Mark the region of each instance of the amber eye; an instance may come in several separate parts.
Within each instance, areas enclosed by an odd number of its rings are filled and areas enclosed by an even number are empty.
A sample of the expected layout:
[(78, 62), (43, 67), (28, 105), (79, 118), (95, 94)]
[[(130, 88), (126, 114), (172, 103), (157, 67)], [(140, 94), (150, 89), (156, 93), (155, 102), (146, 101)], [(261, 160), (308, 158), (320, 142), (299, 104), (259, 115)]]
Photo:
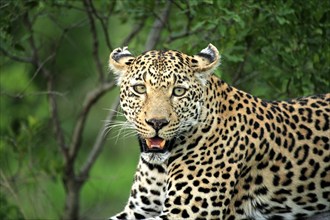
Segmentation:
[(175, 87), (173, 90), (173, 95), (177, 97), (181, 97), (182, 96), (186, 93), (187, 89), (182, 87)]
[(146, 86), (141, 84), (137, 84), (139, 85), (134, 85), (133, 88), (134, 91), (139, 94), (145, 94), (146, 92)]

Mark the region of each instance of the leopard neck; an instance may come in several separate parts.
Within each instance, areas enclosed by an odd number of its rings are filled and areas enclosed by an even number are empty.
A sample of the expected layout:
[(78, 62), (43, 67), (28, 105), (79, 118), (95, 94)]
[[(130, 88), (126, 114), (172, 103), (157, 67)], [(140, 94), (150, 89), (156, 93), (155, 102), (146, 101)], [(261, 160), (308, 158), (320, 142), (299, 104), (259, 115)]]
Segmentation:
[[(202, 103), (202, 108), (198, 123), (183, 135), (178, 137), (171, 153), (172, 155), (170, 162), (174, 160), (189, 151), (196, 151), (196, 149), (205, 149), (209, 147), (204, 144), (209, 143), (212, 138), (215, 145), (223, 145), (228, 150), (234, 147), (227, 143), (227, 140), (235, 138), (240, 134), (241, 126), (246, 126), (249, 116), (245, 114), (241, 102), (246, 99), (249, 99), (250, 105), (262, 102), (262, 100), (242, 91), (232, 87), (222, 80), (215, 76), (211, 76), (205, 89), (204, 103)], [(240, 151), (240, 154), (254, 154), (253, 152), (249, 152), (245, 149)], [(217, 139), (216, 136), (220, 136)]]
[(200, 119), (201, 124), (205, 126), (211, 125), (213, 123), (219, 123), (215, 121), (218, 121), (230, 116), (230, 115), (234, 114), (234, 109), (239, 98), (236, 94), (241, 93), (242, 95), (246, 95), (246, 93), (242, 92), (231, 86), (222, 80), (215, 76), (211, 76), (209, 82), (208, 80), (207, 86), (205, 90), (205, 103), (203, 103), (203, 107)]

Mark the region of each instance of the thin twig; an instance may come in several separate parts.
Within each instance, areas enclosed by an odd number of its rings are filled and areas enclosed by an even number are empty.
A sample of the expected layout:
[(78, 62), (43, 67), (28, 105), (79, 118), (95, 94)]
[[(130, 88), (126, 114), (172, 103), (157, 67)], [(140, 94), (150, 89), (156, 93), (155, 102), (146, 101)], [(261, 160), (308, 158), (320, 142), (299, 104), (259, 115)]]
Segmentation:
[(141, 18), (140, 22), (135, 25), (130, 33), (124, 40), (121, 45), (124, 46), (128, 46), (128, 45), (135, 36), (141, 31), (145, 24), (146, 19), (147, 17), (145, 16)]
[[(70, 1), (65, 1), (64, 5), (63, 3), (62, 5), (60, 1), (56, 2), (58, 1), (53, 1), (55, 2), (52, 2), (53, 5), (59, 7), (64, 7), (66, 9), (74, 9), (78, 11), (83, 12), (84, 10), (84, 8), (79, 8), (81, 7), (76, 6), (76, 4), (71, 4), (67, 3)], [(72, 3), (75, 1), (71, 1)]]
[(187, 9), (182, 8), (178, 3), (173, 1), (173, 5), (174, 3), (181, 11), (185, 10), (185, 13), (187, 20), (186, 26), (185, 26), (183, 31), (180, 33), (174, 34), (170, 34), (167, 40), (165, 41), (168, 43), (170, 43), (176, 40), (186, 37), (195, 33), (199, 31), (200, 30), (196, 30), (193, 32), (191, 32), (191, 26), (193, 19), (193, 15), (192, 17), (189, 1), (186, 1)]
[[(18, 197), (16, 192), (15, 191), (11, 186), (11, 185), (6, 176), (3, 172), (4, 171), (0, 170), (0, 174), (1, 178), (3, 181), (0, 182), (0, 185), (3, 187), (7, 188), (12, 195), (14, 199), (15, 199), (17, 204), (21, 203), (18, 201), (21, 201)], [(19, 209), (21, 214), (22, 214), (24, 219), (27, 219), (27, 215), (26, 217), (24, 210), (20, 207), (22, 206), (18, 205), (18, 209)]]
[(90, 26), (90, 30), (92, 34), (93, 46), (93, 55), (94, 61), (96, 65), (97, 70), (99, 74), (99, 78), (100, 82), (103, 82), (104, 80), (104, 73), (103, 66), (100, 60), (99, 54), (99, 43), (98, 39), (97, 32), (94, 19), (92, 14), (92, 10), (90, 4), (91, 3), (90, 0), (84, 0), (84, 6), (86, 10), (85, 10), (89, 19)]
[(15, 61), (27, 63), (31, 63), (33, 59), (30, 57), (21, 57), (14, 55), (10, 53), (6, 50), (0, 46), (0, 51), (6, 56)]
[[(113, 48), (110, 41), (110, 37), (109, 37), (107, 25), (104, 20), (97, 12), (94, 6), (92, 1), (90, 0), (89, 0), (89, 4), (91, 8), (92, 12), (99, 21), (100, 21), (101, 25), (102, 28), (105, 36), (105, 41), (109, 50), (112, 51), (113, 49)], [(106, 17), (106, 20), (110, 19), (108, 18), (110, 17)]]
[(49, 95), (51, 94), (56, 96), (65, 97), (66, 95), (66, 93), (55, 91), (43, 91), (27, 93), (22, 94), (22, 93), (13, 94), (5, 92), (6, 91), (0, 91), (0, 96), (5, 96), (16, 99), (23, 99), (24, 97), (33, 96), (40, 96)]
[[(49, 103), (50, 113), (53, 123), (56, 139), (60, 148), (62, 154), (66, 162), (67, 163), (68, 163), (69, 157), (69, 150), (67, 145), (65, 141), (64, 133), (60, 124), (59, 116), (58, 111), (58, 107), (55, 96), (53, 93), (49, 93), (48, 98), (49, 96)], [(53, 80), (52, 75), (48, 74), (49, 75), (48, 80), (47, 87), (48, 91), (53, 91)]]
[[(79, 177), (83, 179), (87, 179), (89, 175), (89, 172), (91, 168), (95, 162), (98, 156), (103, 148), (106, 137), (106, 127), (109, 123), (110, 120), (111, 122), (116, 115), (116, 111), (110, 111), (107, 117), (103, 126), (99, 132), (95, 142), (82, 168), (80, 172)], [(113, 104), (111, 109), (117, 109), (119, 105), (119, 98), (117, 98), (117, 99)]]
[(24, 89), (20, 92), (20, 94), (24, 94), (27, 89), (28, 89), (35, 78), (44, 67), (44, 66), (46, 63), (54, 58), (56, 54), (54, 53), (49, 56), (42, 62), (40, 64), (37, 68), (35, 72), (31, 78), (28, 82)]
[[(45, 185), (44, 187), (41, 183), (38, 187), (38, 191), (39, 191), (47, 198), (48, 202), (52, 209), (57, 215), (59, 218), (60, 214), (60, 213), (56, 206), (54, 201), (51, 198), (50, 194), (51, 192), (50, 191), (45, 189)], [(29, 172), (27, 173), (28, 177), (33, 179), (35, 183), (42, 181), (42, 180), (38, 178), (41, 177), (42, 173), (40, 173), (40, 171), (36, 170), (34, 165), (33, 163), (29, 163), (27, 167)], [(45, 204), (37, 203), (38, 204), (33, 203), (34, 200), (35, 198), (33, 194), (32, 196), (28, 196), (29, 200), (30, 200), (31, 204), (33, 204), (34, 212), (35, 217), (36, 217), (41, 214), (36, 210), (39, 210), (39, 208), (35, 208), (39, 205), (41, 205), (38, 207), (40, 207)], [(29, 161), (33, 161), (32, 155), (30, 155)], [(45, 171), (47, 178), (49, 178), (49, 173), (46, 173)]]
[(34, 66), (37, 67), (39, 66), (39, 62), (40, 62), (38, 55), (38, 50), (36, 45), (35, 40), (33, 36), (34, 32), (33, 30), (33, 26), (31, 22), (27, 11), (23, 16), (23, 22), (27, 28), (30, 35), (28, 39), (31, 47), (32, 53), (32, 59), (31, 61)]
[(114, 82), (109, 82), (111, 83), (105, 83), (93, 90), (87, 94), (81, 111), (79, 115), (73, 132), (72, 139), (70, 147), (70, 155), (71, 161), (75, 159), (81, 146), (83, 129), (84, 129), (86, 120), (92, 106), (108, 91), (114, 86)]
[(67, 33), (72, 30), (77, 28), (81, 28), (85, 26), (88, 21), (88, 19), (84, 17), (80, 20), (74, 23), (70, 23), (68, 26), (64, 26), (59, 22), (57, 17), (51, 14), (48, 15), (48, 17), (58, 28), (62, 30), (62, 33), (56, 43), (57, 46), (55, 46), (56, 50), (57, 51), (61, 44), (64, 38), (65, 39), (70, 43), (70, 44), (78, 49), (79, 47), (74, 40), (69, 37)]
[(184, 32), (176, 34), (170, 35), (169, 36), (167, 40), (166, 41), (167, 43), (171, 43), (176, 40), (187, 37), (188, 36), (192, 35), (197, 32), (199, 31), (190, 32), (192, 31), (184, 31)]
[[(52, 75), (46, 68), (44, 64), (40, 61), (38, 51), (33, 34), (33, 25), (30, 20), (28, 15), (28, 11), (27, 13), (25, 13), (23, 17), (23, 21), (27, 29), (30, 34), (29, 39), (30, 46), (32, 50), (32, 63), (35, 67), (38, 70), (35, 72), (41, 71), (43, 76), (47, 81), (47, 90), (49, 91), (53, 91), (53, 80)], [(57, 104), (56, 99), (53, 93), (49, 93), (48, 97), (49, 99), (49, 108), (54, 127), (56, 139), (60, 147), (62, 153), (67, 163), (68, 159), (68, 150), (67, 146), (65, 142), (64, 133), (61, 127), (58, 112), (58, 108)], [(54, 58), (55, 54), (54, 52), (54, 56), (50, 56)]]

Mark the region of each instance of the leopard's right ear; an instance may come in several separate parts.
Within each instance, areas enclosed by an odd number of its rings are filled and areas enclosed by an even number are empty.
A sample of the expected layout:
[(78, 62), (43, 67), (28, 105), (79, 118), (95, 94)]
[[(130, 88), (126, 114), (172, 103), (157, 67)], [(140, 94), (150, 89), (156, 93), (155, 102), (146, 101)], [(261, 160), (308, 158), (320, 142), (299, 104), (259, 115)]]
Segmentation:
[(128, 50), (128, 47), (125, 47), (121, 48), (117, 48), (112, 51), (109, 58), (109, 67), (114, 73), (116, 77), (116, 81), (118, 85), (121, 83), (121, 80), (123, 76), (126, 72), (129, 66), (131, 65), (135, 58)]

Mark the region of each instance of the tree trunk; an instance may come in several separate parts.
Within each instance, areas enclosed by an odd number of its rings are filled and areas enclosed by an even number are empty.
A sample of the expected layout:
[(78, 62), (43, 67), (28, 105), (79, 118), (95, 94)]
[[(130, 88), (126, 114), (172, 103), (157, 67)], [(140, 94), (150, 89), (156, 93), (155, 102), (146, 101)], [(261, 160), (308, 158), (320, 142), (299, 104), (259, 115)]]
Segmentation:
[(80, 195), (81, 185), (78, 181), (71, 177), (72, 178), (68, 180), (64, 180), (65, 190), (66, 188), (65, 208), (64, 213), (62, 219), (65, 220), (78, 220), (79, 218), (79, 207)]

